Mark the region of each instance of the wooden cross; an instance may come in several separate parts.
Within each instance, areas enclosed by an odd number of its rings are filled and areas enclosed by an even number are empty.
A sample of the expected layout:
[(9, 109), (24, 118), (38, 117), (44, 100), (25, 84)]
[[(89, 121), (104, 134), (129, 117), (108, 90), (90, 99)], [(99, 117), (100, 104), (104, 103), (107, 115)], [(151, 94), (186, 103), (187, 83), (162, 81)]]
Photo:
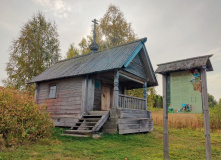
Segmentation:
[(96, 22), (99, 22), (95, 19), (91, 21), (94, 23), (94, 34), (93, 37), (95, 43), (96, 41), (96, 24), (99, 24)]

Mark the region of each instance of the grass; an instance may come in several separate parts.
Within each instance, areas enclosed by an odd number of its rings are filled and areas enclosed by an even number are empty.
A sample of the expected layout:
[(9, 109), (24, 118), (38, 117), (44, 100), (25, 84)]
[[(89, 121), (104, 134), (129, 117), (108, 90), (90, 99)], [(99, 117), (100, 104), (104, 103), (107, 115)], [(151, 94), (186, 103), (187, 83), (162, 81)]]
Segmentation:
[[(100, 139), (86, 138), (69, 137), (60, 135), (64, 129), (60, 128), (54, 128), (54, 133), (52, 139), (42, 139), (36, 143), (22, 146), (18, 148), (12, 148), (0, 153), (0, 159), (17, 159), (19, 160), (30, 159), (65, 160), (81, 159), (90, 160), (94, 159), (98, 160), (105, 159), (118, 159), (127, 160), (140, 159), (149, 160), (147, 159), (159, 160), (163, 159), (163, 131), (161, 126), (154, 125), (154, 131), (150, 133), (144, 134), (119, 135), (117, 134), (112, 135), (108, 134), (104, 134)], [(169, 128), (169, 135), (170, 159), (186, 159), (190, 160), (205, 159), (205, 152), (204, 133), (202, 129), (179, 129)], [(212, 153), (212, 159), (218, 160), (221, 159), (221, 132), (216, 131), (211, 133)]]

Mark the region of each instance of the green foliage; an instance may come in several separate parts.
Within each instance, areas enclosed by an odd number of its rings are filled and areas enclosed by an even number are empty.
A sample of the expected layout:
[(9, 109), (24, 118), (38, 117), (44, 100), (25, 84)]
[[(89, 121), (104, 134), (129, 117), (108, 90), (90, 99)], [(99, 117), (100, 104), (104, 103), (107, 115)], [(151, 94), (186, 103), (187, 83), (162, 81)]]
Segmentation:
[(66, 54), (67, 58), (69, 58), (74, 57), (79, 55), (79, 51), (75, 46), (74, 48), (74, 44), (71, 44), (69, 50), (68, 48), (68, 52)]
[[(147, 106), (150, 107), (151, 111), (154, 108), (163, 108), (163, 101), (162, 96), (156, 94), (155, 88), (153, 87), (149, 87), (151, 88), (147, 88)], [(143, 89), (141, 88), (142, 89), (137, 89), (129, 90), (127, 91), (127, 95), (135, 97), (143, 98)]]
[(36, 13), (21, 29), (20, 34), (18, 38), (12, 42), (10, 49), (10, 57), (6, 70), (8, 75), (8, 79), (3, 81), (5, 85), (17, 89), (26, 89), (30, 91), (34, 91), (34, 87), (31, 85), (26, 85), (25, 83), (31, 80), (33, 77), (38, 75), (50, 66), (54, 64), (60, 58), (60, 53), (58, 35), (55, 23), (47, 22), (43, 14), (41, 13)]
[(221, 97), (219, 100), (219, 104), (221, 107)]
[[(20, 92), (22, 91), (1, 88), (0, 89), (0, 132), (7, 146), (13, 146), (24, 143), (28, 141), (34, 141), (40, 138), (50, 137), (51, 133), (51, 128), (53, 127), (53, 123), (51, 119), (50, 120), (50, 115), (47, 111), (46, 106), (40, 106), (35, 103), (33, 97), (28, 93)], [(0, 137), (1, 142), (1, 136)]]
[(213, 106), (217, 105), (217, 101), (215, 100), (214, 96), (208, 93), (208, 101), (209, 107), (215, 107)]
[[(117, 6), (110, 4), (107, 11), (104, 15), (99, 21), (99, 23), (96, 28), (96, 32), (97, 34), (96, 41), (99, 47), (99, 50), (107, 48), (125, 43), (135, 40), (136, 36), (131, 26), (131, 23), (128, 23), (125, 18), (124, 15)], [(86, 36), (88, 37), (86, 38), (82, 38), (81, 42), (79, 44), (80, 50), (81, 48), (81, 53), (83, 54), (91, 52), (88, 46), (92, 43), (93, 39), (93, 31), (94, 29), (92, 24), (91, 35)], [(105, 40), (102, 40), (103, 37), (105, 37)]]
[(221, 105), (217, 105), (215, 106), (211, 108), (210, 108), (209, 112), (210, 116), (210, 128), (213, 129), (217, 129), (221, 130)]

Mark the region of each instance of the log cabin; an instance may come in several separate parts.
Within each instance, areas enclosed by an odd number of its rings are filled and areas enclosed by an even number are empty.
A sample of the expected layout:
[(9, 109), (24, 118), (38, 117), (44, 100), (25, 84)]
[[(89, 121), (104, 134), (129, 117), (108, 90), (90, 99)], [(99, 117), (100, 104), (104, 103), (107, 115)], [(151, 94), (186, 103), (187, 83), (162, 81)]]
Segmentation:
[[(102, 129), (102, 132), (115, 133), (119, 130), (119, 134), (124, 134), (144, 132), (149, 132), (153, 130), (153, 121), (151, 117), (151, 112), (147, 110), (147, 97), (146, 88), (158, 85), (147, 50), (144, 43), (147, 41), (147, 38), (137, 40), (121, 45), (99, 51), (94, 37), (94, 41), (90, 46), (92, 52), (68, 59), (62, 60), (50, 67), (42, 73), (32, 79), (29, 83), (36, 83), (35, 100), (38, 105), (46, 104), (48, 109), (54, 121), (54, 126), (60, 126), (71, 127), (63, 133), (66, 135), (89, 135)], [(137, 89), (139, 88), (143, 88), (143, 98), (134, 97), (126, 95), (126, 90)]]

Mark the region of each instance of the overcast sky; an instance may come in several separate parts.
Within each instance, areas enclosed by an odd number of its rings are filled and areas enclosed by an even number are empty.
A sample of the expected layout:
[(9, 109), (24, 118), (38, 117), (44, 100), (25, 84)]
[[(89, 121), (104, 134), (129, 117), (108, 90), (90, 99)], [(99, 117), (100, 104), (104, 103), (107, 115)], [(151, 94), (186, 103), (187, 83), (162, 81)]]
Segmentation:
[[(47, 20), (55, 21), (60, 39), (60, 47), (63, 58), (70, 44), (74, 42), (77, 46), (81, 39), (90, 33), (91, 21), (93, 18), (99, 19), (104, 15), (110, 3), (117, 5), (123, 13), (128, 22), (131, 22), (134, 30), (138, 38), (148, 37), (146, 46), (155, 71), (157, 67), (156, 64), (172, 61), (185, 58), (210, 54), (214, 54), (211, 60), (214, 70), (213, 72), (208, 72), (208, 92), (215, 96), (217, 100), (221, 97), (221, 22), (221, 0), (194, 0), (196, 1), (188, 0), (158, 1), (148, 0), (74, 0), (31, 0), (27, 1), (17, 0), (1, 0), (0, 5), (0, 81), (8, 77), (5, 71), (6, 64), (9, 60), (9, 47), (12, 43), (12, 40), (18, 38), (21, 28), (33, 15), (39, 11), (43, 12)], [(162, 94), (162, 88), (161, 75), (157, 75), (160, 86), (156, 88), (158, 94)], [(0, 85), (3, 85), (1, 81)]]

